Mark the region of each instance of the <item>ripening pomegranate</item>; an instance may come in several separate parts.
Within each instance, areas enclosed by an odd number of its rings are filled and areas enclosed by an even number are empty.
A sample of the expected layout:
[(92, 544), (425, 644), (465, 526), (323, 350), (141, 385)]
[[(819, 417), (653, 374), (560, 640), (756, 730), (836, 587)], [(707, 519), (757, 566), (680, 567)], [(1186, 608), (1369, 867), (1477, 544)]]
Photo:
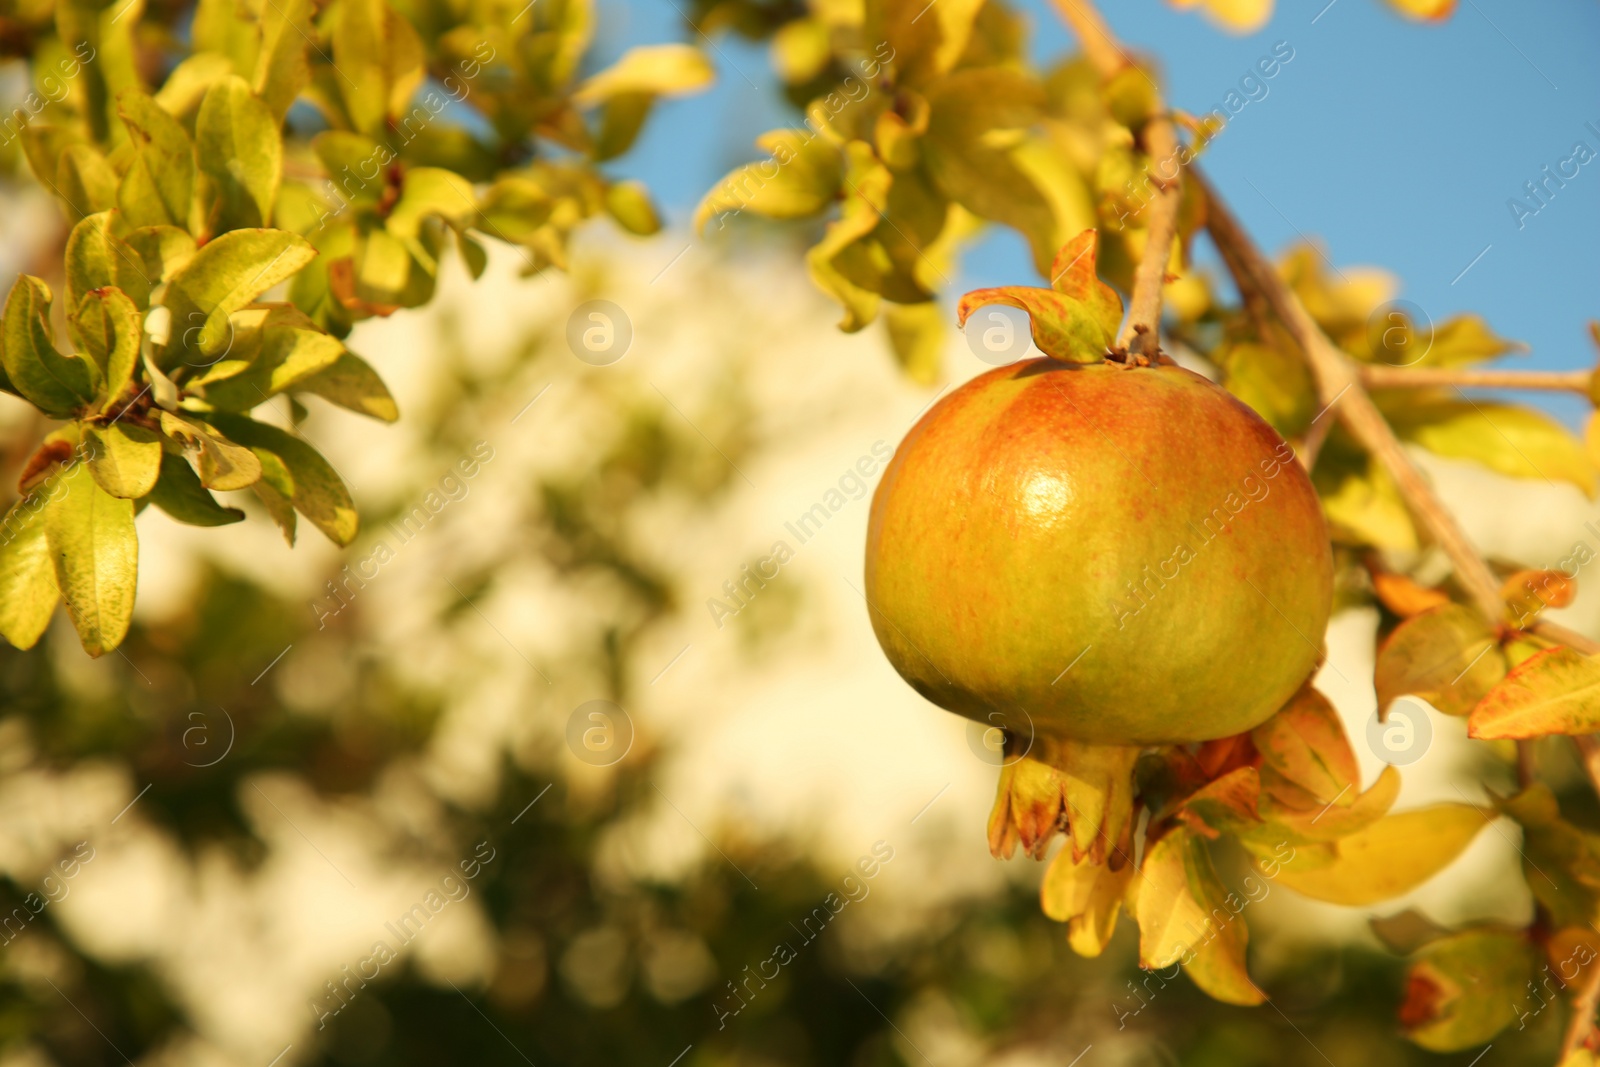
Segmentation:
[(939, 706), (973, 718), (1081, 743), (1135, 745), (1197, 741), (1238, 734), (1265, 721), (1296, 691), (1318, 661), (1332, 596), (1332, 552), (1317, 496), (1288, 444), (1249, 408), (1206, 379), (1173, 365), (1072, 364), (1038, 358), (993, 370), (955, 390), (924, 415), (901, 443), (874, 494), (866, 552), (866, 589), (874, 630), (890, 662), (913, 687)]

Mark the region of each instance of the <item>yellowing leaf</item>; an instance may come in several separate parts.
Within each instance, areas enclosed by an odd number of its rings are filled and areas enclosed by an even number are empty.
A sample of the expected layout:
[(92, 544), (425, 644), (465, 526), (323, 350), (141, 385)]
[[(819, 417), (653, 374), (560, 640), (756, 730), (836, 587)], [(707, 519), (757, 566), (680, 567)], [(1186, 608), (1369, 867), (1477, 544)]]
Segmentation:
[(388, 118), (402, 114), (425, 75), (425, 52), (416, 31), (386, 0), (341, 0), (332, 37), (333, 63), (342, 76), (337, 80), (351, 123), (358, 132), (374, 137), (383, 135)]
[(47, 414), (57, 418), (66, 418), (92, 403), (103, 384), (100, 369), (90, 360), (74, 355), (64, 355), (55, 349), (49, 318), (52, 295), (47, 285), (38, 278), (24, 275), (17, 279), (6, 302), (0, 325), (0, 355), (6, 376), (17, 392)]
[[(1342, 801), (1347, 807), (1357, 799), (1360, 778), (1359, 766), (1337, 712), (1322, 694), (1309, 685), (1302, 688), (1283, 709), (1251, 732), (1251, 738), (1263, 758), (1261, 773), (1262, 787), (1284, 799), (1290, 791), (1299, 802), (1292, 806), (1320, 807)], [(1276, 789), (1280, 784), (1289, 786), (1290, 790)]]
[(314, 394), (342, 407), (387, 422), (394, 422), (400, 417), (395, 400), (375, 370), (363, 360), (345, 350), (332, 364), (296, 384), (296, 392)]
[(1375, 570), (1370, 574), (1374, 592), (1381, 603), (1391, 612), (1403, 618), (1408, 618), (1450, 603), (1448, 594), (1437, 588), (1424, 586), (1407, 576), (1394, 571)]
[(281, 429), (240, 416), (217, 413), (211, 421), (232, 441), (256, 451), (262, 463), (262, 481), (281, 493), (280, 485), (267, 480), (274, 468), (287, 477), (291, 492), (287, 494), (295, 509), (338, 545), (348, 545), (358, 530), (358, 516), (347, 489), (333, 467), (310, 445)]
[(1490, 820), (1483, 811), (1471, 805), (1447, 804), (1387, 815), (1370, 826), (1337, 842), (1337, 856), (1331, 864), (1310, 871), (1286, 864), (1279, 873), (1279, 881), (1303, 895), (1335, 904), (1366, 906), (1403, 894), (1431, 878), (1456, 858)]
[(1096, 273), (1098, 233), (1088, 229), (1061, 249), (1051, 269), (1052, 290), (1018, 286), (976, 290), (963, 296), (958, 306), (958, 321), (963, 327), (972, 313), (982, 307), (997, 304), (1015, 307), (1028, 313), (1035, 344), (1048, 356), (1066, 362), (1088, 363), (1100, 361), (1114, 343), (1123, 310), (1120, 298)]
[(124, 399), (140, 357), (143, 338), (143, 321), (133, 301), (119, 289), (109, 287), (88, 292), (69, 319), (82, 350), (80, 355), (87, 355), (99, 369), (102, 379), (97, 392), (100, 399), (99, 411), (105, 412)]
[(705, 197), (695, 211), (694, 226), (701, 233), (711, 217), (748, 210), (763, 217), (786, 219), (808, 217), (824, 211), (840, 194), (843, 171), (843, 157), (837, 146), (805, 129), (773, 130), (759, 137), (757, 144), (772, 155), (769, 160), (740, 167), (721, 180)]
[(947, 335), (943, 313), (935, 301), (909, 305), (891, 304), (885, 308), (885, 321), (896, 361), (908, 378), (920, 385), (932, 385), (941, 375)]
[(154, 433), (142, 427), (113, 423), (104, 427), (89, 426), (84, 429), (83, 442), (91, 473), (102, 489), (112, 496), (124, 499), (138, 499), (148, 494), (155, 486), (160, 468), (162, 449), (160, 438)]
[(137, 574), (138, 551), (132, 500), (119, 499), (103, 491), (83, 463), (53, 475), (50, 501), (45, 510), (45, 528), (57, 582), (84, 649), (95, 657), (117, 647), (126, 635), (134, 603)]
[(1500, 810), (1522, 826), (1521, 861), (1524, 879), (1535, 899), (1548, 912), (1552, 923), (1590, 928), (1600, 917), (1600, 836), (1584, 831), (1562, 818), (1558, 803), (1548, 786), (1536, 782), (1515, 796), (1495, 801)]
[(1271, 16), (1273, 8), (1273, 0), (1170, 0), (1174, 7), (1185, 10), (1199, 6), (1209, 18), (1230, 32), (1241, 34), (1251, 33), (1263, 26)]
[(206, 92), (197, 115), (195, 129), (197, 156), (201, 170), (211, 179), (219, 199), (214, 229), (220, 231), (270, 224), (282, 170), (282, 144), (276, 116), (252, 92), (248, 83), (234, 75), (215, 82)]
[(663, 44), (630, 48), (615, 64), (584, 81), (573, 94), (573, 102), (579, 106), (591, 106), (623, 93), (648, 93), (658, 95), (681, 95), (699, 91), (710, 85), (715, 73), (702, 52), (692, 46), (679, 44)]
[(1264, 794), (1259, 805), (1263, 818), (1268, 820), (1268, 833), (1256, 835), (1254, 839), (1242, 838), (1246, 844), (1265, 844), (1264, 837), (1276, 832), (1280, 839), (1291, 837), (1298, 842), (1336, 842), (1371, 826), (1385, 815), (1398, 797), (1401, 781), (1399, 772), (1392, 766), (1386, 766), (1372, 786), (1349, 802), (1330, 803), (1320, 808), (1304, 808), (1286, 805), (1273, 794)]
[(1242, 1005), (1260, 1004), (1266, 997), (1249, 979), (1244, 963), (1249, 933), (1241, 914), (1247, 902), (1223, 888), (1212, 867), (1203, 841), (1186, 828), (1174, 829), (1151, 846), (1140, 872), (1135, 911), (1140, 930), (1140, 964), (1147, 968), (1161, 968), (1178, 961), (1202, 989), (1216, 999)]
[(133, 146), (132, 159), (118, 189), (118, 205), (130, 226), (139, 227), (163, 224), (185, 229), (189, 224), (194, 191), (195, 161), (190, 140), (182, 125), (151, 98), (136, 89), (129, 88), (118, 95), (118, 110)]
[(1469, 736), (1482, 739), (1523, 739), (1553, 734), (1577, 735), (1600, 731), (1600, 658), (1585, 656), (1568, 647), (1560, 646), (1542, 651), (1521, 662), (1483, 697), (1469, 718)]
[(267, 229), (242, 229), (226, 233), (200, 248), (169, 282), (165, 302), (171, 314), (171, 336), (162, 354), (161, 367), (168, 368), (184, 356), (191, 356), (196, 366), (207, 366), (226, 352), (234, 338), (228, 318), (263, 292), (299, 271), (317, 255), (315, 249), (303, 238), (287, 231)]
[(1507, 664), (1494, 633), (1477, 612), (1451, 602), (1402, 621), (1379, 648), (1375, 672), (1375, 683), (1380, 713), (1384, 713), (1393, 700), (1402, 695), (1416, 695), (1447, 715), (1466, 715), (1506, 674)]
[(238, 509), (222, 507), (204, 487), (189, 463), (181, 457), (170, 453), (162, 453), (159, 481), (149, 495), (150, 501), (177, 521), (192, 525), (203, 526), (227, 525), (244, 519), (244, 512)]
[(1386, 397), (1381, 405), (1398, 435), (1442, 456), (1470, 460), (1508, 476), (1570, 481), (1592, 497), (1595, 490), (1595, 469), (1579, 439), (1549, 416), (1527, 408), (1484, 401), (1413, 396)]
[(55, 570), (46, 535), (46, 522), (42, 513), (47, 497), (45, 493), (34, 493), (16, 502), (0, 524), (0, 635), (18, 649), (32, 648), (47, 626), (59, 599)]
[(1402, 14), (1413, 19), (1434, 21), (1446, 19), (1452, 15), (1456, 7), (1456, 0), (1387, 0), (1390, 6)]

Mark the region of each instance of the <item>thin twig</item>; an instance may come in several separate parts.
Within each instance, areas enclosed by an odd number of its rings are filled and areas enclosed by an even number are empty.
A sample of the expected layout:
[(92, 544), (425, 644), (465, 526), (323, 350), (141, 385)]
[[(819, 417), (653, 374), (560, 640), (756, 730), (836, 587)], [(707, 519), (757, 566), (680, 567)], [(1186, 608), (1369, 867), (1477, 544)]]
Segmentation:
[(1408, 368), (1379, 365), (1363, 365), (1360, 369), (1362, 383), (1369, 388), (1400, 388), (1467, 387), (1551, 391), (1569, 391), (1588, 396), (1595, 374), (1592, 370), (1562, 371), (1536, 371), (1509, 369)]
[(1207, 226), (1217, 244), (1229, 248), (1225, 261), (1236, 268), (1235, 279), (1241, 289), (1252, 288), (1259, 292), (1305, 353), (1323, 403), (1332, 405), (1350, 433), (1382, 462), (1418, 521), (1453, 562), (1458, 580), (1482, 614), (1497, 625), (1504, 612), (1497, 579), (1451, 513), (1441, 503), (1363, 387), (1359, 367), (1328, 338), (1214, 191), (1196, 170), (1193, 176), (1207, 195)]
[[(1186, 160), (1181, 159), (1176, 127), (1158, 97), (1154, 114), (1137, 133), (1149, 160), (1146, 173), (1155, 194), (1149, 206), (1144, 253), (1136, 269), (1127, 318), (1116, 344), (1134, 354), (1153, 358), (1158, 353), (1163, 284), (1177, 229), (1177, 218), (1181, 200), (1181, 171)], [(1107, 80), (1135, 65), (1092, 4), (1080, 0), (1053, 0), (1057, 11), (1077, 35), (1085, 53), (1102, 78)]]

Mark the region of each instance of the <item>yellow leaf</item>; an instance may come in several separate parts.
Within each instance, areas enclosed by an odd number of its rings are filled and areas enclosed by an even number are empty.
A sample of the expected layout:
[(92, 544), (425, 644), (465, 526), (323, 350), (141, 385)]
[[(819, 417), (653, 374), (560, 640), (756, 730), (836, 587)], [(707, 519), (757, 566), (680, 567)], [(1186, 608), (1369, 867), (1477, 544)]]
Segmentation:
[(1270, 19), (1273, 9), (1273, 0), (1172, 0), (1173, 6), (1184, 9), (1200, 6), (1208, 18), (1229, 31), (1241, 34), (1250, 33), (1262, 27)]
[(587, 79), (573, 94), (573, 102), (580, 106), (595, 105), (621, 93), (646, 93), (660, 95), (682, 95), (697, 92), (707, 87), (714, 79), (714, 71), (704, 54), (692, 46), (680, 44), (664, 44), (632, 48), (610, 67)]
[(1485, 695), (1469, 718), (1469, 736), (1482, 739), (1523, 739), (1553, 734), (1575, 735), (1600, 731), (1600, 658), (1586, 656), (1562, 645), (1539, 652), (1519, 664)]
[(1262, 777), (1263, 788), (1285, 797), (1275, 786), (1287, 783), (1297, 795), (1318, 807), (1342, 801), (1347, 807), (1356, 800), (1360, 769), (1337, 712), (1322, 694), (1307, 684), (1269, 720), (1253, 730), (1250, 737), (1263, 758)]
[(1418, 20), (1435, 21), (1446, 19), (1452, 15), (1456, 6), (1456, 0), (1387, 0), (1390, 6), (1407, 17)]
[(1386, 816), (1369, 827), (1337, 842), (1337, 858), (1330, 864), (1314, 870), (1299, 870), (1291, 866), (1282, 867), (1278, 879), (1289, 888), (1314, 899), (1342, 905), (1365, 906), (1403, 894), (1431, 878), (1459, 856), (1490, 818), (1478, 807), (1461, 804), (1445, 804)]
[(1216, 999), (1235, 1004), (1260, 1004), (1266, 997), (1249, 978), (1244, 963), (1249, 932), (1241, 914), (1248, 902), (1223, 888), (1212, 867), (1203, 841), (1186, 828), (1177, 828), (1154, 844), (1144, 860), (1136, 904), (1136, 917), (1141, 930), (1140, 951), (1141, 967), (1157, 968), (1180, 962), (1201, 989)]
[(1465, 716), (1506, 673), (1507, 665), (1490, 627), (1475, 611), (1451, 602), (1403, 621), (1388, 637), (1378, 651), (1375, 680), (1380, 715), (1398, 696), (1417, 695), (1445, 714)]

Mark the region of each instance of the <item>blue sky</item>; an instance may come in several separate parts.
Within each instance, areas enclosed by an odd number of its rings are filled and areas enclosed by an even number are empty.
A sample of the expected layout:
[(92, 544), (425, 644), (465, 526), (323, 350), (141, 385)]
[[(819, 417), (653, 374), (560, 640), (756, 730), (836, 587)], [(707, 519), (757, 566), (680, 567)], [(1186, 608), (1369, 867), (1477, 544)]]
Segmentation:
[[(1274, 252), (1304, 234), (1320, 238), (1334, 263), (1381, 266), (1400, 276), (1403, 294), (1437, 320), (1462, 310), (1480, 311), (1499, 332), (1532, 345), (1527, 367), (1575, 367), (1595, 362), (1585, 324), (1600, 311), (1600, 157), (1586, 165), (1520, 226), (1506, 203), (1514, 196), (1537, 208), (1522, 187), (1570, 156), (1579, 140), (1600, 156), (1600, 65), (1592, 60), (1600, 35), (1600, 7), (1591, 0), (1463, 0), (1454, 17), (1440, 26), (1403, 22), (1377, 0), (1281, 0), (1270, 24), (1247, 38), (1228, 35), (1194, 14), (1174, 11), (1163, 0), (1121, 0), (1101, 5), (1118, 34), (1131, 48), (1159, 57), (1172, 104), (1196, 113), (1211, 109), (1280, 40), (1294, 48), (1294, 57), (1268, 85), (1267, 97), (1249, 103), (1208, 152), (1207, 169), (1257, 239)], [(763, 130), (791, 121), (775, 91), (764, 48), (724, 37), (710, 53), (720, 75), (712, 92), (666, 106), (620, 170), (648, 181), (675, 223), (683, 220), (705, 189), (730, 166), (758, 155), (751, 142)], [(639, 42), (689, 39), (676, 0), (602, 0), (602, 57)], [(1023, 243), (1009, 232), (994, 230), (965, 259), (961, 288), (1032, 280)], [(1022, 0), (1034, 56), (1042, 61), (1071, 50), (1072, 40), (1044, 0)], [(1550, 406), (1575, 421), (1584, 405), (1555, 397)]]

